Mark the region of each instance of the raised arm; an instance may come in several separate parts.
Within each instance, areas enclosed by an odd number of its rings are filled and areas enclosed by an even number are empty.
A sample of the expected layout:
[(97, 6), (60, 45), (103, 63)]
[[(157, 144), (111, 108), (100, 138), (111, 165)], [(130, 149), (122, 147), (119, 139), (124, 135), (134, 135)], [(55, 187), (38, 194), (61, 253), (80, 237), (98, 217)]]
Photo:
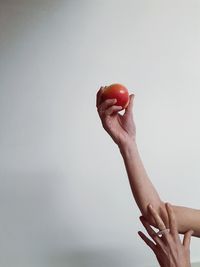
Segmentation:
[[(160, 198), (158, 193), (150, 180), (142, 162), (136, 142), (136, 127), (134, 122), (132, 110), (134, 99), (134, 94), (130, 95), (130, 102), (123, 115), (119, 114), (120, 107), (114, 105), (116, 100), (107, 100), (103, 102), (101, 100), (101, 96), (103, 88), (102, 86), (97, 94), (96, 106), (103, 126), (113, 140), (118, 146), (121, 154), (123, 158), (132, 192), (136, 202), (143, 216), (147, 218), (153, 226), (156, 226), (153, 217), (149, 218), (147, 210), (148, 204), (151, 203), (159, 214), (167, 227), (169, 225), (167, 213), (164, 202)], [(173, 205), (172, 207), (177, 218), (178, 229), (179, 233), (185, 233), (190, 229), (194, 230), (194, 235), (200, 237), (200, 210), (197, 210)]]
[[(136, 141), (133, 141), (119, 146), (121, 154), (123, 158), (133, 195), (137, 204), (143, 215), (145, 217), (150, 221), (152, 225), (156, 226), (154, 220), (147, 215), (147, 207), (149, 203), (152, 203), (158, 213), (165, 223), (167, 227), (169, 226), (168, 222), (168, 218), (166, 209), (165, 204), (160, 198), (155, 188), (151, 182), (141, 160), (139, 152), (137, 146)], [(177, 220), (178, 229), (179, 233), (186, 233), (189, 229), (193, 229), (194, 233), (193, 235), (200, 237), (200, 210), (193, 209), (185, 207), (172, 205), (173, 209), (176, 216)]]

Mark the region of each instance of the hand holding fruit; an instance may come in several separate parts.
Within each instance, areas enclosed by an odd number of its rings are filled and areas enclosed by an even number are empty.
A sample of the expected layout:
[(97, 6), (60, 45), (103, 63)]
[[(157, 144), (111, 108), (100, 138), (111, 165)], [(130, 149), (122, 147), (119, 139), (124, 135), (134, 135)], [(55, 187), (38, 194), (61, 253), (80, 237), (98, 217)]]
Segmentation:
[[(133, 120), (132, 107), (133, 107), (134, 93), (129, 96), (128, 91), (125, 87), (119, 84), (114, 84), (110, 86), (101, 87), (97, 93), (96, 98), (96, 105), (102, 124), (104, 128), (112, 138), (116, 144), (120, 147), (127, 144), (127, 143), (135, 141), (136, 137), (136, 128), (135, 124)], [(126, 109), (123, 115), (117, 112), (123, 109)]]
[(118, 101), (115, 103), (117, 106), (121, 106), (123, 109), (127, 107), (129, 103), (129, 95), (128, 91), (126, 87), (120, 84), (112, 84), (109, 86), (105, 86), (102, 92), (101, 98), (102, 96), (102, 102), (108, 99), (115, 99)]

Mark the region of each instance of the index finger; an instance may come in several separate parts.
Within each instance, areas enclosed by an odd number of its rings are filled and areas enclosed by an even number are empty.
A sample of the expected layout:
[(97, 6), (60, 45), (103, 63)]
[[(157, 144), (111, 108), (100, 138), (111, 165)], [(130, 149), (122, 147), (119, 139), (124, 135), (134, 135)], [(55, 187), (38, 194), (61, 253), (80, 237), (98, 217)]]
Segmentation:
[(166, 229), (166, 227), (163, 221), (157, 212), (152, 206), (150, 203), (148, 206), (148, 209), (150, 213), (154, 219), (159, 230), (161, 231), (165, 229)]
[(96, 107), (98, 107), (99, 106), (101, 102), (101, 98), (102, 92), (104, 87), (102, 85), (96, 95)]
[(165, 206), (166, 204), (167, 214), (168, 212), (169, 224), (171, 234), (175, 237), (178, 237), (178, 232), (176, 220), (174, 212), (171, 205), (172, 204), (166, 203)]

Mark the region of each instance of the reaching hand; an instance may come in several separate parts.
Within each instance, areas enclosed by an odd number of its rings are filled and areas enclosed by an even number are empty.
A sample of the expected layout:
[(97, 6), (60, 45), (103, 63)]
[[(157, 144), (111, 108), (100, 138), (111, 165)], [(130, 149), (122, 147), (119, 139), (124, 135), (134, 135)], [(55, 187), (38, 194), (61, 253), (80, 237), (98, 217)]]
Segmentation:
[(135, 140), (136, 136), (136, 128), (135, 124), (133, 120), (133, 116), (132, 111), (134, 96), (133, 94), (129, 96), (130, 99), (129, 104), (125, 110), (124, 114), (122, 115), (117, 112), (123, 109), (122, 108), (122, 107), (114, 105), (117, 101), (116, 99), (108, 99), (103, 102), (102, 103), (101, 97), (103, 90), (106, 87), (101, 87), (97, 93), (96, 98), (96, 105), (99, 116), (102, 122), (102, 124), (104, 128), (118, 146), (122, 145), (130, 141), (131, 141)]
[(153, 251), (156, 256), (159, 263), (161, 267), (191, 267), (190, 260), (190, 242), (193, 231), (191, 230), (185, 233), (184, 238), (182, 243), (179, 236), (177, 228), (176, 219), (171, 205), (167, 203), (166, 207), (169, 219), (169, 225), (170, 229), (166, 229), (166, 228), (162, 220), (158, 214), (150, 204), (148, 207), (149, 212), (154, 219), (160, 231), (161, 237), (152, 229), (150, 225), (142, 215), (140, 218), (142, 223), (150, 236), (154, 241), (153, 243), (143, 232), (137, 232), (144, 241)]

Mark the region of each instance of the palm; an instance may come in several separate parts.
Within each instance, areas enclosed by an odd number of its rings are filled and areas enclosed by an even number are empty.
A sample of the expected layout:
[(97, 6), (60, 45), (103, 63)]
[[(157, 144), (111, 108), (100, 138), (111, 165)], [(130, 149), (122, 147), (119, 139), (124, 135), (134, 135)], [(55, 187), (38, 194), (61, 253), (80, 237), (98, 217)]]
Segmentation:
[(122, 116), (120, 113), (116, 113), (110, 116), (105, 117), (104, 122), (103, 120), (103, 125), (106, 131), (110, 134), (114, 141), (118, 144), (125, 141), (129, 138), (132, 138), (135, 134), (135, 125), (133, 121), (132, 115), (131, 113), (127, 113), (125, 112)]

